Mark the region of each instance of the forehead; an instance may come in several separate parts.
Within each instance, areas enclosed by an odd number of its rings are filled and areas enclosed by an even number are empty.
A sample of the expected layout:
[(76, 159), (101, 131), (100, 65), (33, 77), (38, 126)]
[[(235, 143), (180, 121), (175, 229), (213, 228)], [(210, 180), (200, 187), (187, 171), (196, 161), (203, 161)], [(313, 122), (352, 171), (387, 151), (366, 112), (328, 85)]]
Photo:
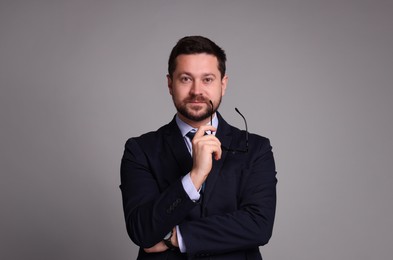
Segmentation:
[(219, 75), (220, 73), (218, 66), (218, 61), (216, 56), (210, 54), (203, 53), (199, 54), (182, 54), (176, 57), (176, 68), (174, 73), (178, 74), (179, 73), (202, 74), (211, 73)]

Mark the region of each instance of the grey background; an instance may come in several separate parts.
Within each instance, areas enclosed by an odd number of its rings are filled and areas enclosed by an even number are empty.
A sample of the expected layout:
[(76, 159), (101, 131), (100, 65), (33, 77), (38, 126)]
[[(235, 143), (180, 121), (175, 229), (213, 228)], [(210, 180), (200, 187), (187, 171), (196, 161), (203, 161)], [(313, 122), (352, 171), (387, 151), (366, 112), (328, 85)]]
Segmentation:
[(96, 1), (88, 0), (46, 1), (0, 0), (0, 113), (1, 121), (0, 150), (1, 177), (0, 186), (0, 259), (135, 259), (137, 249), (127, 237), (123, 217), (119, 184), (119, 165), (126, 139), (157, 128), (172, 119), (175, 112), (166, 85), (167, 59), (171, 48), (181, 36), (200, 34), (211, 38), (226, 50), (228, 57), (229, 86), (220, 111), (229, 122), (242, 129), (244, 124), (233, 108), (238, 107), (247, 118), (250, 130), (270, 138), (274, 148), (279, 179), (277, 217), (273, 236), (269, 244), (261, 248), (264, 259), (391, 259), (393, 252), (393, 188), (392, 164), (393, 158), (393, 85), (393, 1), (374, 0), (364, 1), (347, 0), (313, 1), (309, 0), (259, 1), (151, 1)]

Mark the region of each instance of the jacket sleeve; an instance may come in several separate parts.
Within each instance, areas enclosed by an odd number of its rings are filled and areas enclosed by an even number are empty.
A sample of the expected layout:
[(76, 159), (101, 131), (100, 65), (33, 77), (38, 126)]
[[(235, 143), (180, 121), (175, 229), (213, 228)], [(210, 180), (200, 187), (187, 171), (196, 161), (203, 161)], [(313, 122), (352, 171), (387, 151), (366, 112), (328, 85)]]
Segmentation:
[(228, 253), (235, 251), (258, 247), (267, 243), (271, 237), (275, 215), (276, 199), (276, 185), (277, 181), (276, 176), (275, 164), (269, 140), (264, 138), (258, 140), (259, 145), (250, 152), (254, 154), (252, 159), (242, 172), (242, 180), (243, 184), (239, 196), (238, 209), (233, 211), (221, 214), (215, 214), (200, 219), (182, 223), (179, 227), (186, 245), (187, 253), (191, 255), (201, 255), (205, 256)]
[(180, 178), (171, 184), (163, 190), (159, 186), (153, 171), (150, 165), (148, 157), (140, 147), (136, 140), (131, 138), (126, 143), (123, 157), (121, 163), (121, 181), (120, 188), (122, 193), (123, 205), (127, 231), (132, 241), (136, 244), (143, 248), (151, 247), (162, 240), (164, 237), (172, 228), (183, 220), (187, 214), (196, 205), (190, 199), (184, 190)]

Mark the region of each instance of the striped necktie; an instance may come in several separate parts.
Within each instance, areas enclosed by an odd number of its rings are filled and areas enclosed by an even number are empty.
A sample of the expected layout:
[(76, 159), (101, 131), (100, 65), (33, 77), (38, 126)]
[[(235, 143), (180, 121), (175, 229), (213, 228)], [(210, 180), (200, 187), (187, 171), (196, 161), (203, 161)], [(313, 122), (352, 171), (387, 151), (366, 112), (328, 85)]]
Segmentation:
[(194, 137), (196, 133), (194, 129), (193, 129), (189, 131), (186, 135), (190, 140), (191, 142)]

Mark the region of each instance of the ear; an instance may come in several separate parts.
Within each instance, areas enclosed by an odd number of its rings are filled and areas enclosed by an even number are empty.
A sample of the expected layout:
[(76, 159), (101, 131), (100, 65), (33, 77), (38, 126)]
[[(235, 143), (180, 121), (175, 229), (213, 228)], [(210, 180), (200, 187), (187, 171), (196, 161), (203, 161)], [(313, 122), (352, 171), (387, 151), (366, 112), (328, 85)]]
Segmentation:
[(221, 95), (224, 96), (227, 86), (228, 80), (228, 76), (226, 75), (222, 78), (221, 83), (221, 88), (222, 92)]
[(172, 82), (172, 80), (169, 74), (167, 76), (167, 83), (170, 95), (173, 95)]

